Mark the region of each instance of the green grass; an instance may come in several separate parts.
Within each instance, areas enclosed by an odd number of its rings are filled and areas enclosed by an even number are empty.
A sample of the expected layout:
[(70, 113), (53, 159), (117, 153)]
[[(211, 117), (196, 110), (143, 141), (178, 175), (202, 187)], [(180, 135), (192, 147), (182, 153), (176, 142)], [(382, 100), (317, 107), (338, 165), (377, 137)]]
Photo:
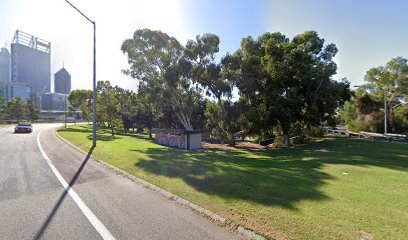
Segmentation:
[[(94, 156), (160, 187), (245, 226), (272, 238), (317, 239), (363, 239), (367, 238), (382, 239), (407, 239), (408, 233), (408, 145), (328, 137), (297, 148), (255, 151), (236, 150), (232, 151), (214, 151), (206, 150), (184, 151), (156, 145), (144, 136), (111, 136), (107, 133), (98, 133), (98, 145), (93, 152)], [(82, 125), (58, 131), (61, 135), (87, 152), (90, 148), (92, 138), (89, 126)]]

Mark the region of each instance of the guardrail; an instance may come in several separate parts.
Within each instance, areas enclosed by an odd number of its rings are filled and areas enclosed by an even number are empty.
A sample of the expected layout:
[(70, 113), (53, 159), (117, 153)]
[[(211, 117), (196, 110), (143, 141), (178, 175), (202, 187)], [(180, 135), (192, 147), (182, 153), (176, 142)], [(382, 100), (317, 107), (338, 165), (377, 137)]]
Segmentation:
[(326, 129), (326, 133), (329, 134), (337, 135), (342, 136), (346, 136), (352, 138), (352, 137), (356, 138), (369, 139), (376, 141), (401, 142), (408, 142), (408, 135), (400, 134), (385, 134), (369, 132), (362, 131), (358, 132), (354, 132), (346, 130), (332, 129)]

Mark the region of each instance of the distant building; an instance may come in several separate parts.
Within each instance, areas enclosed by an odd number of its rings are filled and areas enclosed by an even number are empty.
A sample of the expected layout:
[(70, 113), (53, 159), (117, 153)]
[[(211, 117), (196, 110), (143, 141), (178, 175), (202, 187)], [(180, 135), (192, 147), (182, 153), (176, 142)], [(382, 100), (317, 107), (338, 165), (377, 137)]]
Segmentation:
[(68, 105), (69, 103), (67, 94), (55, 93), (51, 93), (47, 92), (49, 93), (44, 93), (41, 97), (41, 110), (48, 111), (64, 111), (65, 109), (65, 104), (67, 104), (66, 109), (68, 109)]
[(2, 96), (6, 102), (10, 101), (11, 99), (19, 97), (23, 100), (30, 98), (30, 89), (27, 84), (8, 82), (4, 81), (0, 81), (0, 96)]
[(10, 82), (10, 54), (7, 48), (1, 48), (0, 55), (0, 81), (9, 82)]
[(31, 96), (36, 97), (38, 102), (40, 95), (46, 92), (50, 92), (50, 61), (51, 43), (41, 39), (18, 30), (17, 30), (14, 36), (11, 46), (11, 81), (15, 83), (22, 83), (28, 85), (31, 89)]
[(57, 93), (69, 94), (71, 91), (71, 76), (65, 68), (64, 67), (55, 73), (54, 80), (54, 92)]

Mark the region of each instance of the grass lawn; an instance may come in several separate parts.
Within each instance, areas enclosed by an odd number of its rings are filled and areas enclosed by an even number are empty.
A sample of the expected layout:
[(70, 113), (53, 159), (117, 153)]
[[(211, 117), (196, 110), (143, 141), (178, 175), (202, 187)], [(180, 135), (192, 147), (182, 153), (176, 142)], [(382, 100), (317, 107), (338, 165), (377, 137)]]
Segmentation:
[[(134, 175), (260, 233), (270, 238), (317, 239), (408, 239), (408, 145), (328, 137), (297, 148), (273, 150), (249, 151), (242, 150), (222, 151), (203, 150), (185, 151), (156, 145), (144, 136), (113, 136), (101, 132), (98, 136), (98, 144), (93, 153), (94, 157), (107, 162)], [(90, 148), (92, 136), (90, 127), (82, 125), (59, 131), (60, 135), (87, 152)]]

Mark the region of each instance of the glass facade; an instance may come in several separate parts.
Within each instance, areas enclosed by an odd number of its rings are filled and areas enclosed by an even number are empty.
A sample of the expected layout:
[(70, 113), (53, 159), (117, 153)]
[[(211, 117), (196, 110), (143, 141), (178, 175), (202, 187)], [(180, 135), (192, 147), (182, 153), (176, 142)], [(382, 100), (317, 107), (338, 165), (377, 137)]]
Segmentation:
[(10, 54), (7, 48), (1, 48), (0, 55), (0, 81), (9, 82), (10, 82)]
[(23, 100), (30, 98), (30, 89), (27, 85), (18, 83), (0, 81), (0, 96), (2, 96), (6, 102), (10, 101), (11, 99), (19, 97)]
[(67, 94), (53, 93), (46, 93), (41, 96), (41, 110), (60, 111), (64, 111), (65, 109), (65, 104), (67, 104), (67, 110), (69, 105), (68, 96)]
[(69, 94), (71, 90), (71, 76), (65, 68), (63, 68), (56, 73), (55, 72), (54, 83), (55, 87), (53, 88), (55, 89), (54, 92), (57, 93)]

